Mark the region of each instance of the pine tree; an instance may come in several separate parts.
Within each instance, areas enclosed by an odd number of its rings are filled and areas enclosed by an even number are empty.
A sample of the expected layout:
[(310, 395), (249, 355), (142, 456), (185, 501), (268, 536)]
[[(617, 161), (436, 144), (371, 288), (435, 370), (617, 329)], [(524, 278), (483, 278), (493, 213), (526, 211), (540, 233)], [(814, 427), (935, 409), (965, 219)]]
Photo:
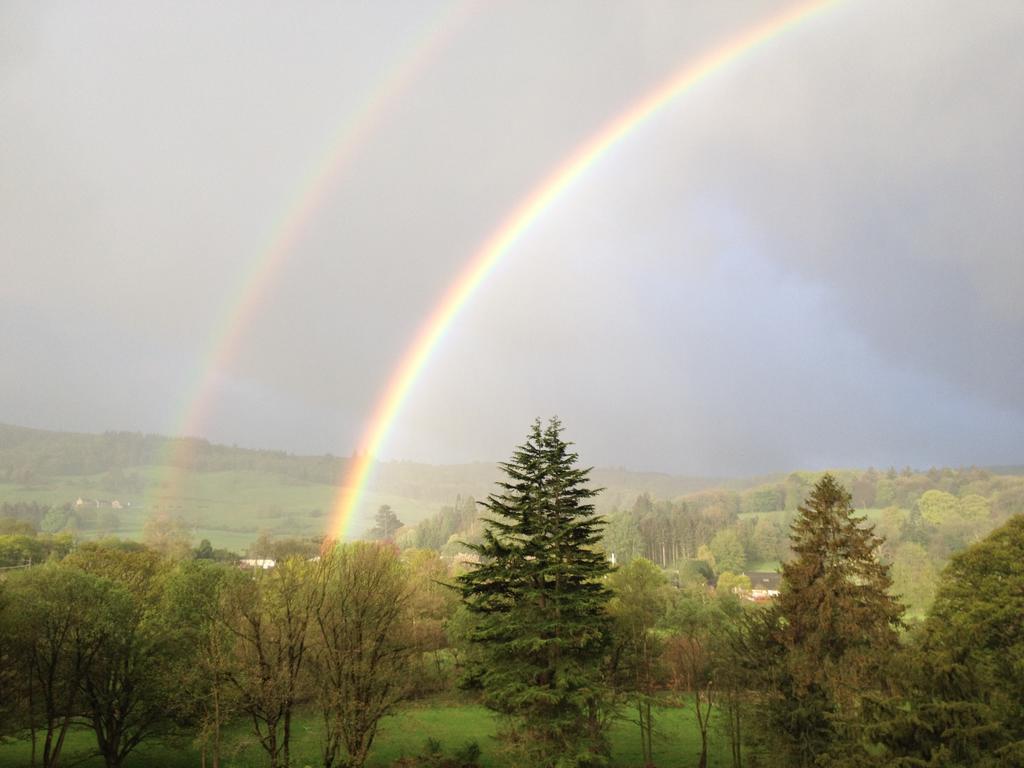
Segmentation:
[(882, 687), (885, 665), (898, 645), (897, 633), (904, 608), (888, 593), (892, 583), (888, 567), (877, 560), (877, 549), (882, 542), (854, 511), (850, 494), (828, 473), (815, 486), (791, 528), (793, 560), (782, 566), (782, 591), (776, 609), (781, 669), (777, 670), (778, 692), (782, 694), (772, 705), (773, 726), (787, 742), (790, 765), (811, 765), (824, 754), (842, 751), (846, 760), (853, 759), (851, 749), (857, 742), (855, 731), (863, 698)]
[(476, 674), (489, 707), (508, 717), (506, 736), (511, 746), (524, 754), (528, 765), (547, 766), (590, 765), (604, 763), (607, 753), (601, 704), (608, 697), (600, 666), (611, 636), (606, 604), (611, 595), (601, 581), (611, 568), (597, 549), (604, 521), (596, 515), (590, 500), (598, 492), (586, 486), (590, 469), (576, 468), (578, 456), (561, 437), (562, 425), (554, 418), (545, 427), (537, 420), (527, 439), (501, 467), (508, 479), (498, 483), (499, 491), (480, 504), (492, 515), (485, 519), (482, 543), (470, 547), (481, 557), (480, 565), (457, 579), (464, 602), (476, 619), (470, 636), (480, 650), (482, 663)]
[(369, 530), (367, 535), (370, 539), (381, 540), (391, 540), (397, 531), (404, 526), (404, 524), (389, 505), (385, 504), (380, 506), (378, 510), (375, 514), (375, 526)]

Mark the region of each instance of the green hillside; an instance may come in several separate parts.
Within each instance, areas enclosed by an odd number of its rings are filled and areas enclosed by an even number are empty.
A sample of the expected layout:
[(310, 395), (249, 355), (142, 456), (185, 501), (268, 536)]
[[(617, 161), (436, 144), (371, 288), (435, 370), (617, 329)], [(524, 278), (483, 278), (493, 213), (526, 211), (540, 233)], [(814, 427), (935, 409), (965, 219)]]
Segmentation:
[[(196, 540), (208, 538), (214, 546), (242, 551), (257, 535), (317, 536), (327, 532), (338, 485), (350, 459), (332, 456), (301, 456), (278, 451), (254, 450), (214, 444), (207, 441), (118, 432), (98, 434), (54, 432), (0, 424), (0, 504), (32, 503), (65, 511), (50, 520), (49, 531), (68, 531), (84, 538), (112, 535), (140, 539), (145, 521), (158, 512), (181, 517), (193, 527)], [(378, 463), (347, 534), (357, 537), (370, 527), (373, 514), (383, 503), (391, 506), (405, 524), (415, 525), (465, 497), (483, 498), (490, 492), (496, 473), (495, 464), (483, 462), (440, 466), (401, 461)], [(613, 469), (595, 469), (594, 483), (606, 489), (597, 502), (602, 511), (629, 504), (642, 492), (669, 498), (715, 485), (715, 480)]]
[[(194, 540), (209, 539), (214, 547), (242, 551), (261, 534), (277, 537), (316, 537), (328, 532), (339, 481), (351, 459), (327, 455), (307, 456), (213, 444), (207, 441), (127, 433), (88, 434), (56, 432), (0, 425), (0, 516), (26, 519), (46, 533), (70, 533), (84, 540), (108, 535), (141, 540), (146, 521), (159, 514), (183, 519), (192, 529)], [(701, 544), (710, 544), (721, 530), (735, 531), (718, 535), (719, 550), (731, 536), (746, 552), (746, 564), (771, 564), (785, 558), (789, 518), (820, 473), (802, 471), (743, 479), (691, 478), (613, 468), (595, 468), (591, 476), (594, 485), (604, 489), (595, 501), (599, 511), (610, 518), (607, 545), (620, 556), (643, 555), (666, 567), (680, 559), (695, 558)], [(889, 540), (889, 551), (908, 541), (927, 548), (934, 565), (940, 566), (952, 552), (1024, 507), (1024, 483), (1016, 467), (886, 471), (835, 469), (834, 473), (853, 494), (855, 504)], [(498, 473), (495, 464), (432, 465), (405, 461), (377, 463), (354, 518), (346, 528), (347, 537), (359, 537), (372, 527), (373, 514), (386, 503), (408, 527), (398, 539), (404, 545), (440, 549), (450, 542), (474, 538), (477, 512), (469, 500), (486, 498)], [(919, 498), (930, 489), (975, 502), (983, 508), (940, 525), (920, 523)], [(17, 510), (12, 505), (37, 505)]]

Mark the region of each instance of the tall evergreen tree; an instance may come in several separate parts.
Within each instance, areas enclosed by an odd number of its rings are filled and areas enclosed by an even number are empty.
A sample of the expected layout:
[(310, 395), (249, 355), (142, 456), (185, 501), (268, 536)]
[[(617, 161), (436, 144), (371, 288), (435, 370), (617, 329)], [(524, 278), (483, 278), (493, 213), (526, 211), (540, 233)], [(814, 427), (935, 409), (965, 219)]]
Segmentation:
[(393, 539), (395, 534), (404, 524), (388, 504), (380, 506), (375, 516), (375, 526), (368, 533), (368, 537), (372, 539), (382, 540), (389, 540)]
[(607, 761), (607, 746), (601, 702), (607, 698), (601, 663), (610, 640), (610, 623), (605, 606), (611, 594), (601, 582), (610, 569), (598, 547), (604, 521), (596, 515), (590, 500), (597, 492), (587, 486), (589, 469), (576, 468), (578, 457), (561, 437), (562, 424), (554, 418), (545, 426), (535, 421), (527, 439), (501, 467), (508, 479), (498, 483), (500, 490), (480, 504), (492, 515), (486, 519), (482, 543), (470, 546), (481, 558), (480, 565), (457, 579), (465, 603), (476, 619), (470, 638), (480, 647), (482, 664), (476, 673), (489, 707), (508, 717), (506, 735), (510, 745), (535, 766), (597, 765)]
[(792, 526), (791, 537), (794, 559), (782, 566), (782, 591), (776, 607), (779, 669), (774, 670), (779, 692), (770, 709), (773, 730), (783, 738), (789, 766), (813, 765), (825, 755), (843, 753), (843, 760), (856, 762), (858, 738), (855, 730), (864, 696), (877, 691), (883, 684), (884, 667), (896, 649), (903, 608), (888, 592), (892, 584), (888, 567), (877, 560), (877, 550), (882, 541), (853, 509), (851, 495), (828, 473), (815, 486)]

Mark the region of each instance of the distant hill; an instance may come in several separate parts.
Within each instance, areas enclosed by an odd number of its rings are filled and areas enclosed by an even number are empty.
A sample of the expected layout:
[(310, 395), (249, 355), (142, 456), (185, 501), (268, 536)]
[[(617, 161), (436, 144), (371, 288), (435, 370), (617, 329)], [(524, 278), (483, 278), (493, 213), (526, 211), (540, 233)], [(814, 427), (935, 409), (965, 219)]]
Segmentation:
[[(34, 480), (69, 475), (89, 475), (148, 466), (166, 466), (174, 455), (188, 456), (187, 469), (198, 472), (235, 471), (253, 471), (277, 474), (305, 481), (335, 484), (341, 476), (349, 459), (327, 455), (296, 455), (282, 451), (249, 449), (216, 444), (197, 438), (171, 438), (157, 435), (123, 432), (109, 432), (98, 434), (50, 431), (0, 424), (0, 481), (31, 484)], [(435, 465), (405, 461), (379, 462), (370, 481), (371, 489), (436, 502), (449, 502), (459, 495), (485, 496), (496, 476), (495, 464), (483, 462), (449, 465)], [(727, 481), (716, 478), (681, 477), (662, 473), (632, 471), (621, 468), (595, 468), (592, 476), (595, 484), (606, 489), (609, 496), (633, 497), (644, 492), (666, 498), (721, 485)], [(187, 441), (189, 449), (179, 452), (174, 444)]]
[[(328, 530), (340, 479), (350, 459), (328, 455), (310, 456), (213, 444), (205, 440), (119, 432), (97, 434), (58, 432), (0, 424), (0, 516), (22, 517), (49, 532), (70, 531), (86, 538), (108, 534), (140, 539), (146, 521), (159, 512), (181, 517), (194, 528), (196, 539), (207, 538), (216, 546), (242, 550), (261, 533), (280, 536), (320, 536)], [(602, 491), (595, 501), (599, 512), (609, 515), (618, 511), (642, 518), (648, 508), (672, 520), (672, 509), (715, 510), (731, 519), (751, 515), (781, 515), (796, 508), (820, 473), (799, 471), (749, 478), (695, 478), (614, 468), (594, 468), (591, 478)], [(439, 465), (399, 461), (377, 463), (347, 534), (358, 537), (371, 528), (373, 514), (382, 504), (389, 504), (406, 527), (424, 523), (413, 538), (437, 548), (458, 532), (472, 533), (477, 514), (468, 498), (485, 499), (501, 472), (491, 463)], [(832, 470), (854, 496), (855, 507), (868, 510), (891, 505), (911, 509), (925, 490), (937, 489), (959, 495), (975, 493), (992, 500), (993, 509), (1017, 510), (1022, 466), (981, 469), (877, 470), (846, 469)]]
[[(71, 534), (75, 539), (109, 536), (144, 539), (145, 527), (154, 517), (176, 517), (190, 528), (194, 545), (207, 538), (215, 548), (241, 553), (254, 546), (274, 547), (274, 538), (319, 538), (331, 528), (339, 479), (351, 458), (291, 454), (124, 432), (83, 435), (0, 425), (0, 567), (22, 564), (28, 546), (42, 547), (36, 558), (72, 545), (67, 535), (31, 537), (25, 533)], [(801, 470), (751, 478), (689, 478), (619, 468), (595, 468), (590, 477), (602, 490), (594, 502), (606, 519), (602, 546), (621, 564), (642, 556), (675, 574), (673, 578), (703, 580), (725, 572), (774, 571), (789, 556), (789, 525), (822, 472)], [(884, 541), (879, 555), (892, 565), (895, 594), (901, 595), (912, 616), (922, 616), (934, 594), (937, 575), (953, 554), (1015, 515), (1024, 514), (1024, 470), (1021, 467), (829, 470), (850, 491), (854, 507), (873, 524)], [(373, 515), (382, 505), (389, 505), (400, 523), (393, 536), (398, 546), (434, 549), (450, 557), (465, 551), (465, 543), (479, 541), (486, 514), (474, 500), (484, 499), (501, 476), (499, 468), (490, 463), (432, 465), (412, 462), (379, 462), (345, 535), (352, 539), (372, 535)]]
[[(146, 519), (158, 510), (183, 516), (196, 527), (197, 536), (209, 538), (218, 546), (242, 547), (260, 532), (314, 536), (326, 530), (338, 483), (350, 459), (328, 455), (309, 456), (215, 444), (205, 440), (125, 432), (87, 433), (59, 432), (0, 424), (0, 503), (32, 502), (48, 507), (68, 507), (70, 524), (80, 535), (97, 535), (108, 530), (125, 537), (139, 537)], [(382, 504), (390, 504), (405, 523), (414, 524), (465, 497), (486, 498), (499, 474), (493, 463), (438, 465), (399, 461), (378, 463), (371, 476), (357, 520), (349, 528), (356, 536), (369, 527), (372, 514)], [(614, 468), (596, 468), (592, 475), (595, 485), (605, 489), (596, 502), (602, 511), (632, 504), (637, 496), (645, 493), (660, 498), (672, 498), (723, 484), (715, 478), (692, 478)], [(173, 467), (171, 461), (183, 462), (183, 466)]]
[(996, 465), (984, 467), (984, 468), (994, 474), (1003, 475), (1024, 475), (1024, 465)]

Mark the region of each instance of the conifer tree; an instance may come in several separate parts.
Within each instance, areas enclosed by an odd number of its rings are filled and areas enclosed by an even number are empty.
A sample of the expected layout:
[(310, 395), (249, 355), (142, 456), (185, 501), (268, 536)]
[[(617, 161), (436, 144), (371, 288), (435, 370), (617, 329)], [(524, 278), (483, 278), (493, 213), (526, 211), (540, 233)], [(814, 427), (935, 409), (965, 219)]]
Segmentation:
[(888, 567), (877, 560), (877, 550), (882, 541), (853, 509), (851, 495), (828, 473), (815, 486), (792, 526), (791, 537), (794, 559), (782, 566), (782, 591), (776, 608), (779, 669), (775, 670), (779, 696), (771, 708), (772, 727), (787, 743), (788, 765), (812, 765), (824, 755), (842, 750), (845, 760), (852, 759), (857, 741), (853, 726), (857, 723), (863, 698), (882, 687), (885, 666), (898, 644), (897, 633), (904, 607), (888, 592), (892, 584)]
[(561, 437), (562, 423), (553, 418), (546, 427), (535, 421), (527, 439), (501, 467), (507, 478), (498, 484), (499, 491), (480, 504), (489, 512), (481, 543), (470, 547), (481, 559), (480, 565), (457, 579), (463, 599), (476, 621), (470, 636), (480, 650), (481, 664), (475, 675), (483, 689), (487, 706), (508, 717), (505, 735), (511, 746), (535, 766), (597, 765), (606, 761), (607, 752), (601, 703), (608, 696), (600, 665), (611, 635), (606, 606), (610, 594), (601, 581), (611, 568), (597, 549), (603, 524), (589, 500), (597, 493), (587, 485), (589, 469), (576, 468), (578, 456)]
[(385, 504), (380, 506), (378, 510), (375, 514), (375, 526), (368, 533), (369, 539), (382, 540), (393, 540), (395, 533), (405, 525), (389, 505)]

